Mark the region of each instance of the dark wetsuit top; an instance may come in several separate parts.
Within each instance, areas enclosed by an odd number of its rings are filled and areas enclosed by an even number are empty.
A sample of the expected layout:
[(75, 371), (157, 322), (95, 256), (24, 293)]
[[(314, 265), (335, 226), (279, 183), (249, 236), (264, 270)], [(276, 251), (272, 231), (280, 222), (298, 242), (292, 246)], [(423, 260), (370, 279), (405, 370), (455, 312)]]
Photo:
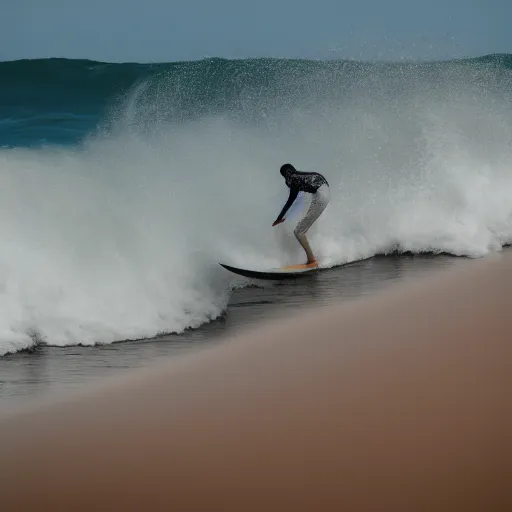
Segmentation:
[(282, 219), (297, 197), (299, 192), (315, 193), (323, 184), (328, 185), (328, 183), (324, 176), (316, 172), (307, 172), (295, 171), (287, 174), (285, 178), (285, 183), (290, 189), (289, 197), (281, 212), (276, 220), (277, 221)]

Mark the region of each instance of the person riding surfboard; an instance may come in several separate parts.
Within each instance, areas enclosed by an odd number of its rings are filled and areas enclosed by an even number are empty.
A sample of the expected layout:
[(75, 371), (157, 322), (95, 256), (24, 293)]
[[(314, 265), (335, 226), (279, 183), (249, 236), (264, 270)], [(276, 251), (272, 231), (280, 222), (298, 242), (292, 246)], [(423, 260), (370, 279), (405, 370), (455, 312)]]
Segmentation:
[(295, 236), (305, 252), (307, 257), (306, 267), (317, 267), (318, 263), (313, 253), (306, 237), (306, 233), (328, 205), (330, 201), (330, 190), (329, 185), (325, 177), (319, 173), (315, 172), (304, 172), (296, 170), (294, 166), (288, 162), (280, 167), (280, 172), (290, 190), (289, 196), (287, 201), (277, 218), (272, 225), (273, 227), (285, 221), (285, 216), (288, 210), (301, 192), (312, 194), (312, 200), (309, 208), (307, 212), (294, 229)]

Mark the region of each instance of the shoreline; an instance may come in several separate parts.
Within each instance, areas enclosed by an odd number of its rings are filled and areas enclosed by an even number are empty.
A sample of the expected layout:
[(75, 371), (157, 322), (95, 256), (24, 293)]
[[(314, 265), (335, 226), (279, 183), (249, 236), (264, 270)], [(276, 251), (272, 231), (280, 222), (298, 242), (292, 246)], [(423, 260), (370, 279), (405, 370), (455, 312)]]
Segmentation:
[(127, 510), (180, 508), (190, 510), (254, 510), (273, 509), (315, 510), (329, 506), (342, 510), (508, 510), (512, 504), (512, 493), (505, 474), (512, 459), (512, 412), (507, 390), (512, 385), (511, 358), (512, 251), (504, 252), (411, 282), (399, 284), (354, 301), (313, 309), (299, 316), (281, 318), (231, 336), (206, 349), (104, 381), (60, 400), (6, 416), (0, 421), (0, 492), (7, 509), (77, 510), (121, 508)]
[(235, 289), (229, 301), (225, 315), (221, 318), (195, 330), (155, 339), (87, 346), (39, 346), (32, 352), (18, 353), (0, 358), (0, 409), (6, 409), (20, 401), (41, 401), (47, 395), (79, 387), (116, 373), (125, 372), (137, 367), (152, 365), (157, 361), (216, 344), (226, 336), (249, 331), (258, 326), (295, 314), (299, 315), (313, 308), (322, 308), (327, 305), (349, 302), (401, 283), (420, 279), (441, 269), (458, 267), (472, 261), (465, 258), (428, 255), (395, 255), (371, 258), (328, 270), (301, 280), (273, 283), (265, 282), (253, 283), (250, 287)]
[[(141, 342), (151, 342), (165, 339), (183, 337), (190, 333), (194, 333), (202, 330), (213, 324), (220, 322), (226, 315), (229, 308), (229, 301), (224, 311), (219, 315), (202, 324), (197, 327), (188, 327), (180, 332), (169, 331), (149, 337), (132, 338), (118, 339), (114, 341), (106, 342), (97, 342), (93, 344), (57, 345), (43, 341), (37, 341), (33, 345), (14, 351), (4, 353), (0, 355), (0, 360), (3, 358), (12, 358), (21, 355), (33, 354), (39, 349), (43, 348), (54, 349), (63, 349), (72, 347), (83, 348), (96, 348), (111, 345), (117, 345)], [(397, 258), (431, 258), (448, 257), (454, 261), (458, 259), (462, 261), (467, 260), (471, 261), (475, 259), (464, 256), (455, 256), (448, 253), (435, 253), (415, 254), (410, 252), (398, 253), (379, 254), (332, 267), (322, 268), (322, 271), (341, 271), (373, 260)], [(262, 288), (262, 285), (256, 285), (251, 282), (247, 286), (240, 288), (246, 290), (253, 288)], [(235, 288), (230, 291), (232, 296), (239, 288)], [(505, 244), (502, 250), (507, 250), (510, 246)], [(269, 283), (270, 281), (261, 280), (260, 283)]]

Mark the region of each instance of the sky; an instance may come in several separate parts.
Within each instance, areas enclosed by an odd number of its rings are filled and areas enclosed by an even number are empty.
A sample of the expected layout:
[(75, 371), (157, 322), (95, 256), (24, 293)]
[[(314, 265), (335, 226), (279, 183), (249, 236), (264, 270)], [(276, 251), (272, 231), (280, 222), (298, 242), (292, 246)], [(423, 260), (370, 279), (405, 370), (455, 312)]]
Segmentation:
[(224, 0), (0, 0), (0, 60), (55, 57), (82, 58), (111, 62), (152, 62), (196, 60), (208, 57), (240, 58), (265, 56), (270, 57), (327, 59), (390, 60), (412, 59), (425, 60), (478, 56), (493, 53), (512, 53), (512, 31), (509, 24), (512, 17), (512, 0)]

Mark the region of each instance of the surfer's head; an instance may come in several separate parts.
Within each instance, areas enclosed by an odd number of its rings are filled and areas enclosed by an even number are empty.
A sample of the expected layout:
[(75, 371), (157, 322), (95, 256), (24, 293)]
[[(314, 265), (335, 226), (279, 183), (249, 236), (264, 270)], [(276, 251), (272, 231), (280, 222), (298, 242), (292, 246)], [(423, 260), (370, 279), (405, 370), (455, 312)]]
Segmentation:
[(294, 172), (296, 172), (296, 170), (292, 164), (287, 163), (283, 165), (282, 165), (280, 169), (280, 171), (281, 175), (285, 178), (287, 177)]

